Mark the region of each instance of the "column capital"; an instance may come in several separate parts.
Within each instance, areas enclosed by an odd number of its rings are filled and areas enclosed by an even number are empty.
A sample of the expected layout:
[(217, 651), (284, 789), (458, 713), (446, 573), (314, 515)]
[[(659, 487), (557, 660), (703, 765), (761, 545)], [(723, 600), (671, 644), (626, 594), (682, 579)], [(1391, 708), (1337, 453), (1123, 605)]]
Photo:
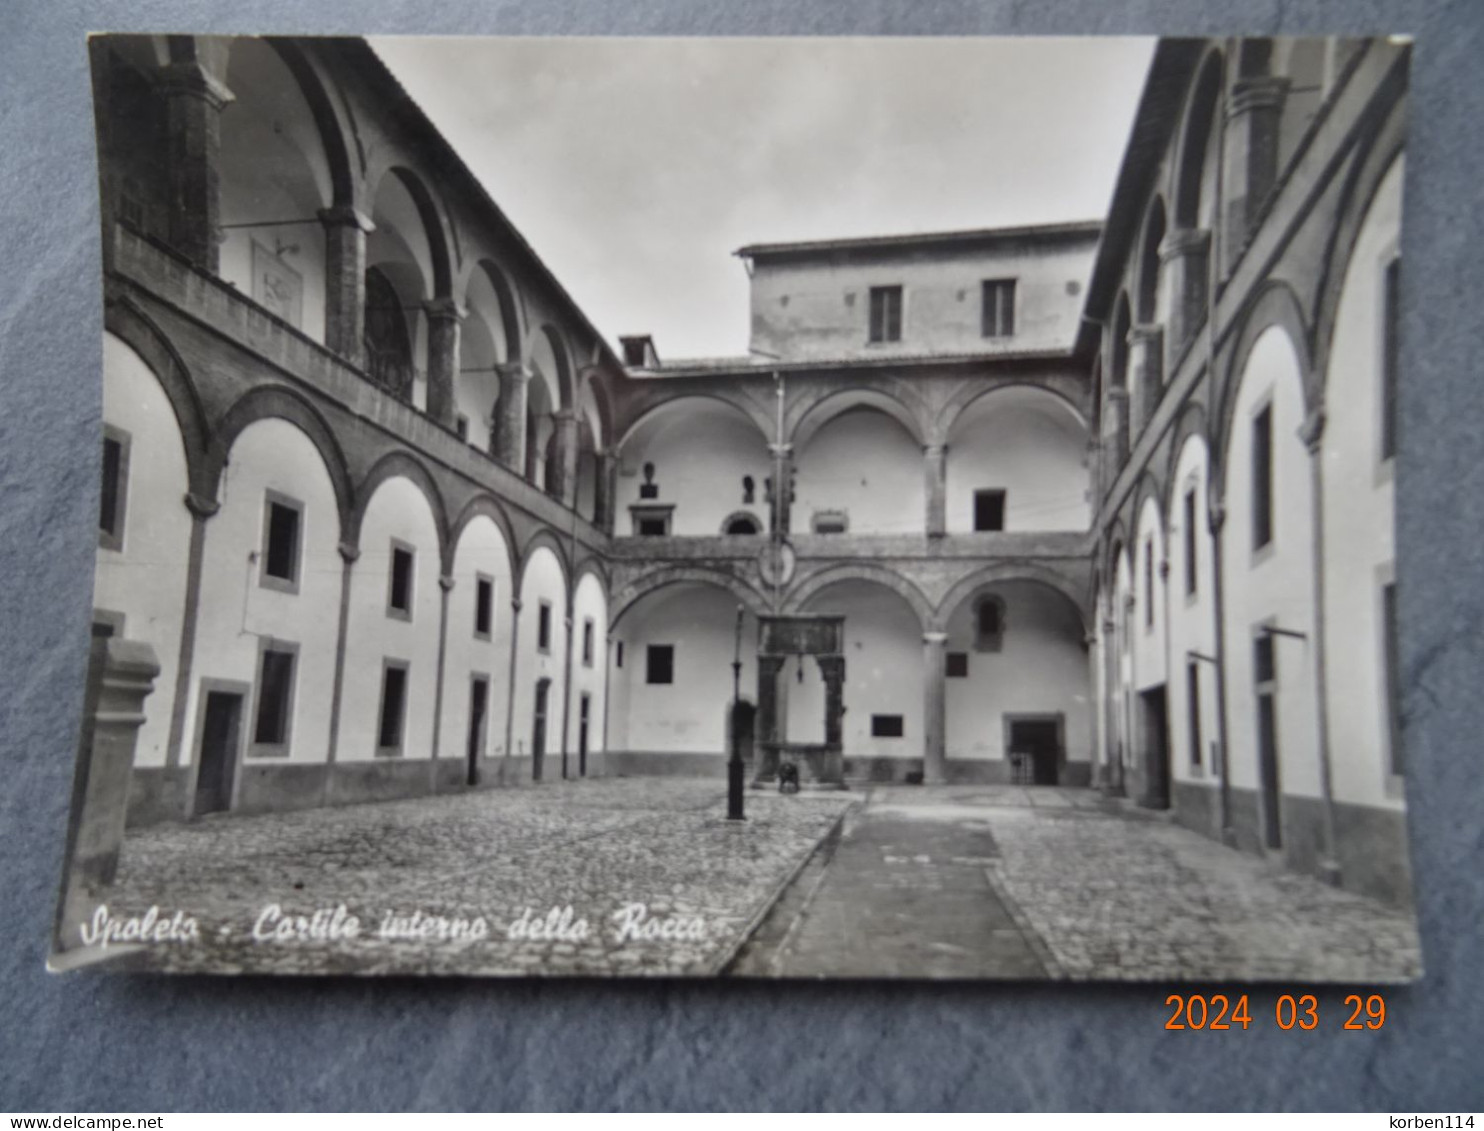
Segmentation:
[(1172, 229), (1159, 246), (1158, 253), (1161, 263), (1167, 263), (1173, 260), (1208, 251), (1211, 243), (1211, 230), (1202, 228)]
[(1208, 525), (1213, 534), (1219, 533), (1225, 524), (1227, 513), (1224, 501), (1218, 498), (1211, 500), (1208, 506)]
[(501, 380), (513, 380), (523, 382), (529, 381), (532, 376), (532, 372), (522, 361), (496, 363), (494, 367)]
[(358, 560), (360, 555), (360, 551), (358, 547), (350, 543), (341, 541), (336, 547), (345, 564), (351, 564)]
[(1316, 454), (1320, 449), (1327, 419), (1326, 411), (1322, 405), (1318, 405), (1309, 411), (1298, 430), (1298, 435), (1311, 455)]
[(219, 111), (236, 99), (230, 89), (197, 61), (182, 61), (168, 64), (161, 69), (157, 80), (160, 90), (168, 96), (186, 96), (198, 98), (207, 103), (212, 109)]
[(948, 448), (946, 444), (938, 443), (929, 443), (923, 445), (923, 451), (925, 456), (930, 459), (935, 459), (942, 458), (947, 455)]
[(461, 321), (468, 312), (450, 297), (445, 296), (423, 302), (423, 308), (429, 320)]
[(1126, 387), (1118, 386), (1111, 386), (1106, 388), (1104, 394), (1106, 399), (1113, 401), (1119, 401), (1126, 402), (1129, 398), (1129, 391)]
[(184, 495), (183, 500), (184, 505), (194, 518), (203, 521), (210, 519), (219, 511), (220, 505), (216, 500), (193, 492), (189, 492)]
[(923, 633), (923, 641), (925, 645), (939, 646), (944, 645), (948, 638), (948, 633), (941, 631), (928, 631)]
[(519, 596), (511, 599), (511, 608), (517, 615), (522, 610), (523, 604)]
[(358, 209), (350, 205), (338, 205), (319, 210), (317, 216), (321, 223), (327, 226), (355, 227), (366, 234), (377, 230), (370, 217)]
[(1232, 118), (1258, 110), (1280, 108), (1288, 90), (1289, 79), (1277, 76), (1254, 76), (1237, 80), (1233, 85), (1227, 104), (1227, 117)]
[(454, 588), (456, 582), (454, 576), (450, 575), (440, 575), (438, 582), (441, 590), (445, 593), (451, 592)]
[(769, 443), (768, 446), (770, 453), (776, 456), (780, 455), (787, 457), (792, 456), (793, 446), (791, 443), (776, 444), (777, 443)]
[(552, 412), (551, 416), (555, 425), (577, 424), (578, 420), (578, 415), (574, 409), (570, 407), (562, 407)]
[(1147, 345), (1158, 342), (1163, 336), (1164, 328), (1162, 323), (1139, 323), (1131, 326), (1128, 335), (1129, 345)]

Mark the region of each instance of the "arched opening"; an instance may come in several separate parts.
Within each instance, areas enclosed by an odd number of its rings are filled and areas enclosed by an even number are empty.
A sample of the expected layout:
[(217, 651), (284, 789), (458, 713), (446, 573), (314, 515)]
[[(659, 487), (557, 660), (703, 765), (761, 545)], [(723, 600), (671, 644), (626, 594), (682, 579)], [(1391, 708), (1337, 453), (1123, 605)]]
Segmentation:
[(464, 306), (466, 311), (459, 334), (459, 370), (454, 383), (456, 427), (469, 444), (483, 451), (491, 451), (496, 408), (500, 393), (499, 367), (510, 359), (511, 353), (501, 298), (487, 269), (482, 265), (473, 271), (466, 286)]
[[(440, 255), (441, 233), (429, 231), (429, 221), (437, 223), (420, 182), (407, 170), (393, 169), (381, 178), (372, 207), (373, 230), (366, 240), (366, 342), (368, 376), (388, 391), (421, 409), (426, 399), (427, 326), (421, 314), (424, 304), (435, 296), (435, 287), (446, 278), (446, 265)], [(406, 370), (402, 369), (400, 356), (385, 352), (393, 346), (400, 350), (405, 336)], [(387, 361), (373, 361), (374, 350), (380, 350)], [(379, 327), (373, 337), (373, 322)]]
[[(618, 535), (638, 534), (646, 518), (668, 524), (668, 533), (681, 536), (714, 536), (740, 504), (766, 508), (766, 483), (772, 475), (772, 459), (767, 440), (754, 420), (740, 408), (715, 398), (677, 397), (646, 413), (627, 433), (618, 448), (615, 530)], [(652, 467), (653, 478), (645, 476), (645, 467)], [(753, 498), (749, 500), (748, 481), (753, 485)]]
[(263, 39), (245, 37), (232, 39), (226, 81), (234, 97), (221, 111), (219, 167), (221, 244), (218, 274), (271, 313), (320, 342), (325, 340), (326, 257), (325, 234), (318, 213), (333, 204), (332, 174), (315, 118), (297, 81), (278, 53)]
[(1003, 580), (977, 587), (960, 601), (947, 620), (945, 679), (946, 745), (951, 780), (1008, 781), (1024, 784), (1086, 785), (1090, 782), (1094, 741), (1090, 677), (1081, 612), (1064, 594), (1046, 584), (1028, 580)]
[[(625, 608), (610, 632), (609, 679), (610, 701), (609, 772), (698, 774), (720, 772), (719, 760), (727, 753), (729, 705), (733, 702), (733, 662), (738, 650), (738, 597), (724, 588), (702, 581), (687, 580), (659, 586)], [(750, 611), (743, 613), (740, 629), (740, 699), (753, 700), (757, 686), (756, 652), (757, 620)]]
[(1055, 394), (1029, 386), (1013, 386), (991, 391), (970, 403), (955, 419), (948, 435), (945, 475), (946, 528), (951, 534), (983, 530), (1023, 531), (1086, 530), (1091, 520), (1086, 427), (1074, 408)]
[(451, 572), (453, 586), (448, 590), (440, 759), (453, 759), (451, 765), (463, 767), (459, 780), (468, 785), (491, 784), (501, 779), (499, 761), (505, 753), (505, 722), (509, 709), (509, 671), (513, 589), (510, 548), (500, 525), (487, 514), (475, 514), (457, 534)]
[(1213, 52), (1207, 58), (1196, 81), (1185, 121), (1180, 150), (1180, 163), (1175, 181), (1174, 212), (1175, 226), (1179, 229), (1197, 229), (1209, 231), (1214, 228), (1216, 202), (1219, 197), (1219, 187), (1216, 183), (1217, 148), (1212, 142), (1217, 135), (1223, 78), (1223, 58), (1219, 52)]
[(573, 626), (572, 689), (568, 704), (568, 755), (564, 764), (565, 776), (573, 778), (589, 776), (601, 771), (605, 742), (602, 721), (605, 716), (606, 662), (608, 651), (608, 602), (603, 583), (594, 572), (581, 573), (573, 597)]
[(365, 310), (364, 339), (366, 372), (373, 382), (401, 400), (411, 402), (415, 371), (412, 340), (408, 324), (408, 312), (390, 279), (378, 266), (367, 267), (365, 278), (366, 305)]
[(527, 481), (538, 487), (545, 488), (548, 482), (549, 461), (548, 457), (555, 431), (554, 407), (548, 385), (534, 376), (527, 386), (526, 439), (526, 463), (524, 474)]
[[(1191, 788), (1211, 788), (1218, 765), (1214, 609), (1214, 546), (1209, 527), (1208, 500), (1209, 456), (1202, 434), (1189, 435), (1177, 453), (1165, 522), (1169, 565), (1165, 614), (1168, 619), (1168, 678), (1171, 760), (1175, 781)], [(1204, 808), (1212, 815), (1211, 830), (1219, 834), (1215, 802), (1206, 802)]]
[(749, 512), (737, 512), (727, 518), (723, 524), (722, 533), (729, 536), (748, 536), (761, 534), (764, 526), (758, 517)]
[(1161, 268), (1160, 249), (1166, 235), (1166, 215), (1163, 200), (1155, 196), (1145, 222), (1138, 267), (1137, 318), (1141, 324), (1158, 323), (1163, 319), (1163, 294), (1161, 284)]
[(1229, 703), (1230, 766), (1232, 786), (1257, 792), (1259, 820), (1237, 830), (1244, 842), (1279, 850), (1294, 834), (1288, 796), (1317, 799), (1320, 795), (1312, 653), (1314, 608), (1312, 483), (1309, 453), (1300, 435), (1305, 416), (1304, 384), (1299, 352), (1283, 326), (1272, 325), (1258, 333), (1243, 357), (1225, 422), (1225, 498), (1229, 516), (1222, 538), (1222, 575)]
[[(923, 622), (904, 597), (879, 582), (851, 577), (826, 585), (803, 602), (801, 612), (843, 615), (845, 667), (843, 741), (846, 775), (858, 778), (901, 781), (921, 771), (924, 748)], [(810, 657), (787, 660), (779, 686), (785, 692), (788, 741), (804, 744), (824, 741), (825, 685), (818, 664)]]
[(1109, 395), (1117, 402), (1108, 409), (1114, 425), (1112, 432), (1114, 459), (1114, 474), (1127, 461), (1130, 451), (1130, 414), (1128, 378), (1129, 337), (1132, 326), (1127, 293), (1120, 293), (1115, 308), (1109, 343)]
[(530, 762), (527, 769), (516, 768), (514, 775), (536, 781), (559, 776), (559, 769), (550, 766), (552, 758), (563, 755), (563, 709), (567, 669), (568, 625), (566, 621), (568, 582), (564, 564), (550, 544), (542, 543), (529, 550), (520, 575), (515, 692), (511, 721), (510, 751), (514, 757)]
[(834, 397), (840, 410), (809, 429), (796, 433), (795, 448), (796, 492), (793, 505), (793, 528), (799, 532), (869, 534), (923, 532), (926, 523), (922, 443), (899, 418), (873, 403), (850, 404)]

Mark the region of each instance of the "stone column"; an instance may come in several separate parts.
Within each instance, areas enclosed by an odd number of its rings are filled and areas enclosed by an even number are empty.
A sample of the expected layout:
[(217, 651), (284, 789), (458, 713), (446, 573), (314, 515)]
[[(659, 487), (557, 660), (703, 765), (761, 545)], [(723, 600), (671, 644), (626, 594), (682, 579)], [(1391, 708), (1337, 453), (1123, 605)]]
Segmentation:
[(1221, 264), (1223, 277), (1228, 276), (1245, 245), (1275, 183), (1277, 172), (1279, 125), (1288, 83), (1288, 79), (1269, 76), (1256, 76), (1236, 80), (1227, 99), (1222, 202)]
[(1103, 480), (1105, 491), (1111, 488), (1129, 455), (1129, 394), (1127, 388), (1111, 387), (1106, 391), (1104, 411), (1104, 440), (1103, 447), (1104, 469)]
[(318, 212), (326, 237), (326, 272), (325, 345), (358, 368), (364, 367), (366, 235), (375, 227), (367, 216), (350, 206), (339, 206)]
[(781, 716), (778, 682), (786, 657), (761, 654), (758, 658), (757, 725), (757, 755), (754, 782), (772, 781), (776, 777), (779, 761), (779, 745), (783, 742), (785, 730)]
[(776, 529), (785, 534), (791, 531), (792, 488), (794, 472), (792, 444), (770, 444), (769, 449), (773, 458), (771, 475), (774, 479), (772, 512)]
[(1129, 335), (1129, 379), (1133, 392), (1133, 410), (1131, 418), (1131, 437), (1137, 437), (1150, 422), (1158, 405), (1164, 382), (1163, 327), (1157, 324), (1141, 324), (1133, 327)]
[(561, 409), (553, 414), (555, 457), (551, 469), (555, 472), (554, 481), (546, 484), (547, 492), (560, 500), (568, 507), (574, 506), (576, 498), (579, 424), (576, 413), (569, 409)]
[(220, 175), (220, 121), (222, 110), (234, 98), (223, 82), (198, 59), (183, 59), (168, 64), (161, 72), (160, 89), (166, 103), (166, 124), (169, 243), (196, 266), (215, 275), (219, 271)]
[(615, 528), (616, 481), (618, 460), (610, 453), (604, 452), (596, 455), (596, 472), (594, 525), (611, 537)]
[(939, 631), (924, 632), (924, 748), (923, 779), (925, 784), (943, 784), (946, 780), (946, 725), (945, 658), (947, 634)]
[(83, 738), (74, 780), (73, 807), (69, 818), (67, 887), (56, 926), (56, 941), (62, 950), (82, 945), (79, 926), (89, 921), (115, 877), (125, 826), (138, 732), (145, 720), (144, 702), (151, 693), (161, 668), (152, 648), (146, 643), (119, 638), (94, 638), (90, 655), (88, 701)]
[(1170, 297), (1166, 336), (1170, 359), (1176, 360), (1206, 316), (1211, 233), (1204, 229), (1179, 229), (1169, 233), (1159, 249)]
[[(182, 763), (186, 709), (192, 677), (196, 632), (200, 611), (200, 592), (204, 561), (206, 524), (219, 511), (219, 504), (209, 497), (189, 491), (182, 499), (192, 521), (187, 563), (187, 575), (171, 722), (167, 743), (166, 765), (174, 770)], [(181, 814), (190, 813), (191, 798), (182, 796)]]
[(501, 392), (496, 408), (493, 435), (493, 454), (497, 460), (517, 475), (524, 476), (528, 385), (532, 372), (519, 362), (498, 365), (496, 368), (501, 382)]
[(843, 737), (845, 657), (837, 654), (816, 657), (825, 686), (825, 754), (819, 779), (822, 783), (844, 786), (843, 755)]
[(464, 313), (451, 298), (439, 298), (426, 303), (424, 307), (428, 322), (428, 352), (426, 414), (445, 429), (454, 432), (456, 425), (456, 407), (454, 386), (459, 368), (459, 325)]
[(924, 446), (924, 462), (926, 497), (926, 532), (929, 538), (943, 537), (946, 532), (946, 458), (947, 450), (944, 445), (932, 444)]

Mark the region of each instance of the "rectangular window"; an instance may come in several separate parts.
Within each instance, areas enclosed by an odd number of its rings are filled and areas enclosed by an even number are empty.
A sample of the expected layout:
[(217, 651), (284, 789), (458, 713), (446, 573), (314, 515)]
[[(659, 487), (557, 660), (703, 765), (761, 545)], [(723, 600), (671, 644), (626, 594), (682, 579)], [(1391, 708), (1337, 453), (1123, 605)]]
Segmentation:
[(404, 727), (408, 671), (405, 665), (388, 661), (384, 669), (380, 716), (378, 726), (378, 751), (383, 752), (400, 752), (402, 748)]
[(466, 414), (459, 413), (456, 419), (456, 433), (459, 439), (467, 442), (469, 430), (469, 418)]
[(1144, 601), (1145, 625), (1146, 629), (1152, 629), (1154, 621), (1154, 574), (1153, 543), (1151, 538), (1146, 540), (1144, 558)]
[(1007, 337), (1015, 334), (1015, 305), (1016, 283), (1014, 279), (985, 280), (982, 285), (982, 336), (987, 337)]
[(1383, 279), (1382, 312), (1382, 329), (1381, 446), (1381, 459), (1386, 460), (1395, 456), (1397, 420), (1397, 402), (1399, 371), (1399, 330), (1400, 308), (1399, 276), (1400, 258), (1392, 258), (1385, 267)]
[(871, 737), (892, 738), (900, 738), (904, 736), (904, 723), (902, 715), (872, 714), (871, 719)]
[(642, 537), (664, 537), (668, 535), (668, 522), (663, 518), (651, 517), (639, 518), (637, 534)]
[(1193, 487), (1188, 489), (1184, 497), (1185, 587), (1187, 595), (1194, 595), (1197, 591), (1197, 579), (1198, 575), (1196, 518), (1197, 512), (1196, 489)]
[(411, 619), (414, 581), (414, 550), (405, 544), (392, 541), (388, 597), (388, 614), (402, 619)]
[(674, 656), (674, 645), (649, 645), (647, 649), (646, 684), (673, 684)]
[(594, 659), (595, 626), (592, 619), (585, 619), (583, 626), (582, 649), (582, 662), (585, 667), (592, 667)]
[(99, 525), (99, 546), (111, 550), (122, 550), (126, 504), (130, 440), (129, 434), (105, 424), (102, 453), (102, 480), (100, 492)]
[(615, 666), (621, 670), (624, 665), (624, 641), (617, 641), (615, 647)]
[(873, 343), (901, 341), (903, 292), (901, 286), (870, 287), (870, 310), (869, 341)]
[(946, 656), (945, 673), (947, 678), (968, 678), (969, 658), (967, 653), (961, 652), (949, 652)]
[(544, 653), (549, 653), (551, 646), (552, 614), (552, 607), (549, 601), (541, 601), (538, 610), (537, 642), (538, 650)]
[(1267, 405), (1257, 414), (1252, 423), (1252, 519), (1253, 551), (1259, 550), (1270, 544), (1273, 536), (1272, 521), (1272, 405)]
[(978, 490), (974, 492), (974, 531), (1004, 531), (1006, 492), (1002, 490), (994, 490)]
[(1397, 605), (1395, 583), (1384, 585), (1382, 590), (1383, 616), (1383, 655), (1388, 733), (1390, 748), (1389, 763), (1391, 774), (1400, 776), (1404, 771), (1404, 754), (1400, 724), (1401, 695)]
[(476, 576), (474, 635), (487, 641), (492, 636), (492, 628), (494, 593), (494, 583), (492, 579), (484, 576)]
[(843, 511), (822, 511), (813, 513), (811, 525), (814, 534), (843, 534), (848, 532), (849, 524), (848, 514)]
[(1190, 659), (1187, 663), (1186, 673), (1189, 743), (1190, 741), (1190, 762), (1193, 767), (1200, 767), (1202, 763), (1202, 735), (1200, 709), (1200, 687), (1198, 662)]
[(265, 648), (261, 654), (257, 699), (257, 708), (253, 741), (255, 746), (280, 747), (286, 745), (288, 738), (296, 655), (292, 650)]
[(1264, 685), (1272, 685), (1276, 679), (1274, 637), (1265, 631), (1259, 633), (1254, 642), (1254, 682), (1261, 690)]
[(261, 581), (263, 586), (287, 592), (297, 592), (300, 570), (302, 519), (302, 504), (276, 492), (268, 491), (265, 496)]

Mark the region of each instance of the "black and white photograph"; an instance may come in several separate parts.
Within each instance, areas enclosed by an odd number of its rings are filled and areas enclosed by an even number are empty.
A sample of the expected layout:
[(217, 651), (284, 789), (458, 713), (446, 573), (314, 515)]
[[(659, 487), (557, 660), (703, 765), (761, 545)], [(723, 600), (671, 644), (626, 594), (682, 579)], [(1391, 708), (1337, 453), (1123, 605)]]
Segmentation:
[(95, 576), (85, 698), (50, 969), (185, 973), (862, 979), (1396, 985), (1422, 976), (1409, 848), (1394, 493), (1404, 386), (1402, 230), (1410, 40), (1405, 37), (353, 38), (98, 34), (88, 40), (97, 141), (102, 279), (101, 400)]

